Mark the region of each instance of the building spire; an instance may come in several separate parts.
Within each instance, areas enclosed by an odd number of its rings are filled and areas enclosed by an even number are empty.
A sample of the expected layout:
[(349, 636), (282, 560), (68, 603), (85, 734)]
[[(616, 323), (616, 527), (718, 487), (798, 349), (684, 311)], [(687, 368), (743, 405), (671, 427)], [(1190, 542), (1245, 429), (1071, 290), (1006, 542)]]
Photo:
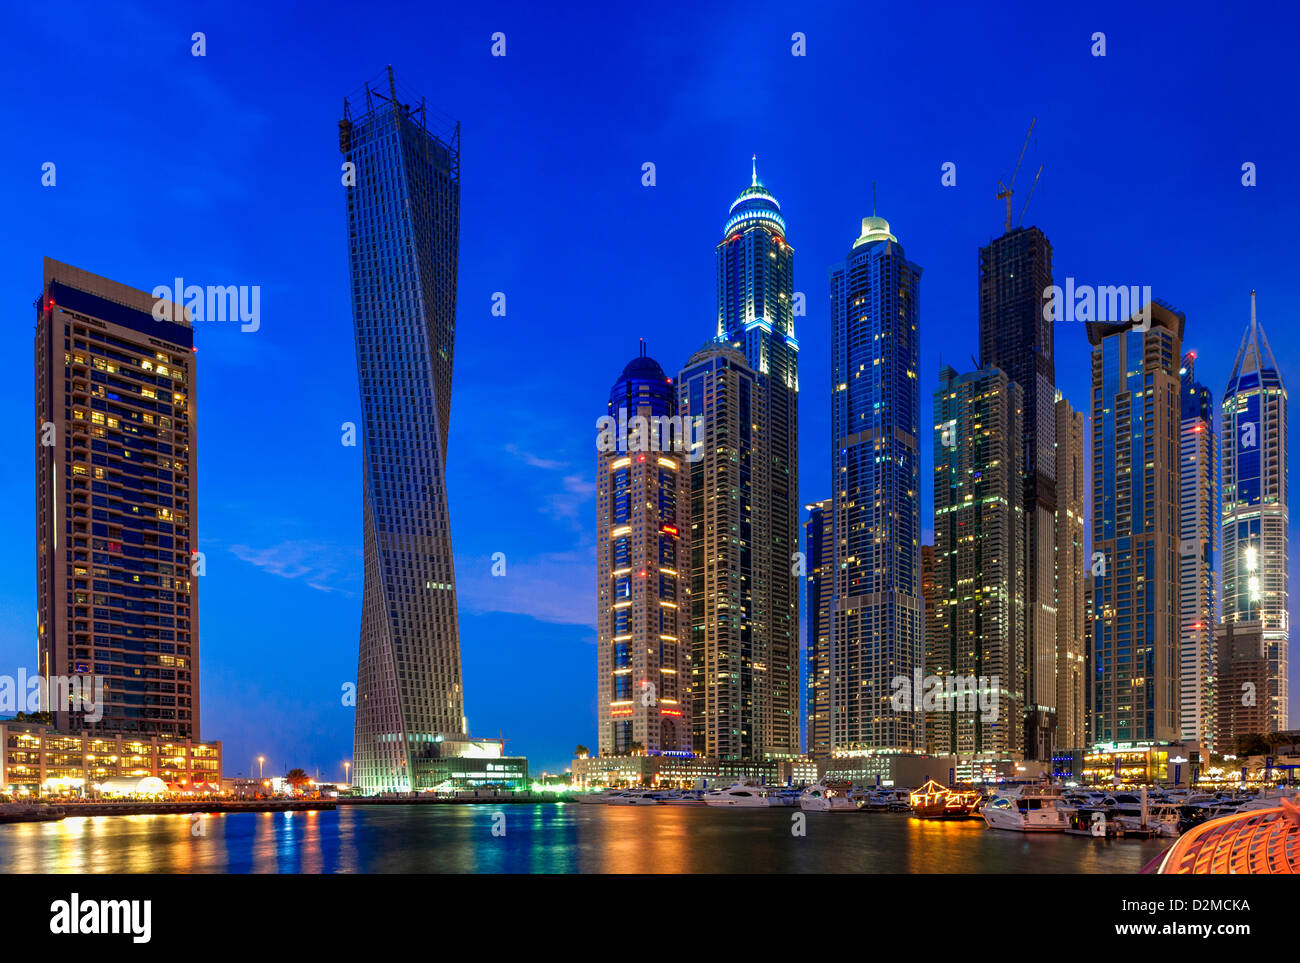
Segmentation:
[(1252, 289), (1250, 294), (1251, 298), (1251, 325), (1252, 329), (1256, 327), (1256, 304), (1255, 297), (1256, 293), (1254, 289)]
[(756, 153), (752, 157), (752, 175), (751, 186), (758, 186), (758, 182), (756, 168)]
[(639, 338), (639, 356), (643, 358), (646, 357), (646, 343), (644, 338)]
[(872, 215), (873, 217), (877, 216), (876, 182), (873, 180), (873, 206)]

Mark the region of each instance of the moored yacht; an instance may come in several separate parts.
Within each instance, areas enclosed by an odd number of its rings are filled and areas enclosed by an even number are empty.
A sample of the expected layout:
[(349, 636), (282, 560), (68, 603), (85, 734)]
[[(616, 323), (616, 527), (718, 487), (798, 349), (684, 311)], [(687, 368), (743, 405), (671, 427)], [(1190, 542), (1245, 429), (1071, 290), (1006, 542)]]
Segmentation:
[(660, 805), (660, 800), (658, 794), (649, 790), (639, 789), (611, 794), (606, 801), (610, 805)]
[(982, 807), (981, 814), (989, 828), (1017, 832), (1064, 832), (1070, 824), (1066, 811), (1060, 807), (1061, 795), (1055, 786), (1041, 787), (1022, 787), (1018, 793), (998, 793)]
[(1167, 803), (1154, 803), (1145, 807), (1144, 811), (1136, 815), (1131, 814), (1114, 816), (1113, 820), (1122, 835), (1151, 835), (1177, 838), (1180, 834), (1180, 825), (1183, 819), (1183, 814), (1178, 806)]
[(799, 808), (804, 811), (815, 812), (857, 812), (862, 808), (863, 799), (852, 796), (847, 788), (829, 786), (822, 784), (817, 784), (806, 789), (799, 798)]
[(661, 805), (678, 806), (701, 806), (705, 804), (703, 798), (705, 794), (703, 790), (691, 789), (684, 790), (674, 790), (660, 796), (659, 801)]
[(737, 808), (769, 808), (770, 804), (767, 797), (767, 790), (760, 787), (747, 785), (740, 783), (736, 783), (726, 788), (713, 790), (704, 795), (703, 800), (706, 805)]

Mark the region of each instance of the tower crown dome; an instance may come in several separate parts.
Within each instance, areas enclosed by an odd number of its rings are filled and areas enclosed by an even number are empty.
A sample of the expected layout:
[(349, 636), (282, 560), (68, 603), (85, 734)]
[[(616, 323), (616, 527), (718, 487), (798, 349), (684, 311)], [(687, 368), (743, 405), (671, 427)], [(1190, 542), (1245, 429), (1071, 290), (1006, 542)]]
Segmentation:
[(631, 381), (646, 381), (667, 384), (669, 380), (658, 362), (646, 354), (645, 340), (641, 339), (639, 345), (639, 354), (627, 363), (615, 385), (615, 391), (619, 385)]
[(647, 356), (640, 356), (630, 360), (623, 370), (619, 380), (653, 380), (666, 381), (666, 375), (658, 362)]
[(874, 215), (862, 218), (862, 231), (860, 236), (854, 243), (854, 249), (862, 245), (884, 240), (891, 241), (897, 244), (897, 239), (891, 232), (888, 220)]
[(755, 154), (752, 172), (751, 185), (742, 190), (730, 207), (728, 220), (724, 228), (724, 236), (729, 237), (739, 227), (747, 222), (766, 222), (769, 226), (774, 225), (783, 237), (786, 232), (786, 225), (782, 215), (779, 201), (757, 178)]

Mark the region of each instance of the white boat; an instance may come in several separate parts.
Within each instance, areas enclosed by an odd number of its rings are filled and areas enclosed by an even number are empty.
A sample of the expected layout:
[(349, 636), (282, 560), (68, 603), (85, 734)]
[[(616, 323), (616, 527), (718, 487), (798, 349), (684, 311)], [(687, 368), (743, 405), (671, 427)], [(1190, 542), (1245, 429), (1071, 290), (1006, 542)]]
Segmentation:
[(588, 792), (580, 794), (576, 797), (576, 801), (580, 804), (588, 804), (601, 805), (608, 804), (611, 797), (619, 792), (618, 790), (607, 790), (599, 792)]
[(853, 798), (846, 789), (828, 787), (822, 783), (807, 788), (799, 798), (799, 808), (804, 811), (813, 812), (859, 812), (863, 804), (862, 798)]
[(660, 800), (657, 794), (646, 790), (630, 790), (625, 792), (615, 793), (608, 797), (607, 804), (612, 805), (660, 805)]
[(866, 811), (877, 812), (892, 811), (892, 807), (899, 803), (907, 804), (907, 794), (891, 789), (876, 789), (862, 794), (863, 802), (862, 808)]
[(982, 807), (981, 814), (989, 828), (1017, 832), (1064, 832), (1069, 824), (1067, 812), (1058, 805), (1062, 798), (1054, 787), (1035, 788), (1026, 786), (1017, 793), (998, 793)]
[(700, 806), (705, 804), (703, 797), (705, 793), (701, 790), (674, 790), (660, 796), (659, 801), (661, 805), (678, 806)]
[(737, 808), (769, 808), (770, 804), (767, 797), (767, 790), (760, 787), (736, 783), (724, 789), (713, 790), (705, 794), (704, 801), (706, 805)]
[(1135, 834), (1150, 833), (1160, 837), (1177, 838), (1180, 834), (1179, 828), (1182, 814), (1178, 806), (1165, 803), (1156, 803), (1148, 806), (1145, 815), (1117, 815), (1112, 818), (1116, 826), (1126, 834)]
[(1137, 793), (1128, 792), (1115, 794), (1105, 798), (1104, 803), (1109, 809), (1111, 819), (1120, 836), (1147, 836), (1176, 837), (1180, 835), (1181, 810), (1176, 804), (1165, 802), (1157, 792), (1155, 802), (1146, 787), (1142, 786)]
[(767, 791), (768, 807), (796, 808), (799, 804), (802, 796), (802, 790), (786, 787), (774, 788)]
[(1297, 796), (1295, 787), (1280, 786), (1275, 790), (1263, 792), (1241, 803), (1235, 810), (1237, 812), (1276, 808), (1281, 806), (1281, 801), (1285, 799), (1291, 802), (1296, 802)]

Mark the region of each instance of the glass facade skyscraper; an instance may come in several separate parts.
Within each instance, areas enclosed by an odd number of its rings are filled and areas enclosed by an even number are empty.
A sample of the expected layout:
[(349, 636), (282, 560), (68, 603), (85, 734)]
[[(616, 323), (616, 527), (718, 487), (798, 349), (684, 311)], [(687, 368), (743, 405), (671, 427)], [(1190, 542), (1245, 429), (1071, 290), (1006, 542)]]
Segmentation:
[(924, 666), (923, 607), (920, 562), (919, 391), (918, 387), (920, 267), (909, 261), (885, 219), (873, 216), (862, 220), (862, 231), (843, 263), (831, 268), (832, 465), (835, 586), (831, 609), (830, 677), (831, 754), (841, 756), (882, 752), (920, 752), (924, 747), (924, 719), (918, 712), (895, 712), (891, 701), (895, 677), (912, 678), (913, 670)]
[(753, 633), (757, 671), (754, 709), (757, 759), (793, 757), (801, 752), (798, 617), (798, 584), (793, 558), (799, 550), (797, 481), (798, 391), (798, 346), (794, 330), (793, 250), (786, 239), (786, 226), (777, 200), (759, 180), (754, 166), (750, 183), (732, 203), (716, 253), (718, 306), (716, 338), (738, 349), (758, 378), (763, 418), (755, 422), (762, 459), (752, 466), (756, 494), (751, 545), (755, 573), (747, 632)]
[(1026, 581), (1024, 744), (1026, 759), (1050, 759), (1056, 729), (1056, 663), (1055, 536), (1056, 514), (1054, 321), (1046, 308), (1052, 286), (1052, 246), (1040, 228), (1032, 227), (1011, 230), (990, 242), (979, 254), (980, 366), (999, 368), (1022, 387), (1025, 507)]
[(1148, 331), (1129, 323), (1087, 323), (1092, 350), (1091, 436), (1093, 627), (1089, 671), (1092, 742), (1172, 742), (1180, 738), (1179, 697), (1179, 439), (1181, 420), (1178, 374), (1184, 315), (1158, 302), (1151, 304)]
[(1289, 628), (1288, 611), (1289, 511), (1287, 441), (1287, 392), (1262, 327), (1257, 321), (1253, 291), (1250, 322), (1243, 338), (1222, 402), (1222, 547), (1222, 617), (1240, 637), (1255, 629), (1263, 647), (1260, 656), (1266, 663), (1267, 691), (1254, 693), (1258, 703), (1265, 706), (1270, 732), (1289, 729)]
[(402, 103), (390, 71), (387, 91), (366, 87), (362, 102), (347, 103), (339, 126), (340, 150), (355, 172), (355, 185), (346, 188), (351, 293), (361, 405), (364, 582), (354, 743), (353, 784), (368, 791), (408, 791), (440, 783), (443, 777), (434, 772), (443, 741), (465, 738), (455, 579), (445, 477), (450, 409), (456, 301), (459, 212), (459, 126), (453, 122), (437, 125), (423, 103)]
[(677, 380), (679, 411), (683, 418), (699, 419), (702, 430), (700, 457), (689, 463), (691, 581), (690, 694), (694, 753), (726, 761), (762, 761), (770, 741), (766, 727), (772, 715), (762, 709), (770, 700), (767, 666), (768, 641), (757, 615), (768, 548), (762, 541), (766, 491), (762, 469), (766, 462), (761, 426), (766, 423), (765, 393), (759, 379), (738, 350), (715, 340), (706, 344), (687, 361)]
[(830, 662), (831, 602), (834, 584), (834, 556), (832, 515), (833, 503), (830, 498), (807, 505), (808, 519), (805, 523), (806, 611), (807, 634), (805, 699), (807, 754), (816, 760), (830, 757)]
[(1020, 386), (999, 369), (984, 369), (964, 375), (945, 365), (934, 393), (933, 473), (934, 487), (934, 592), (936, 605), (928, 640), (927, 673), (945, 679), (976, 678), (981, 700), (955, 698), (927, 714), (928, 740), (933, 752), (998, 760), (1023, 758), (1024, 644), (1025, 609), (1023, 596), (1025, 554), (1021, 432), (1022, 394)]

